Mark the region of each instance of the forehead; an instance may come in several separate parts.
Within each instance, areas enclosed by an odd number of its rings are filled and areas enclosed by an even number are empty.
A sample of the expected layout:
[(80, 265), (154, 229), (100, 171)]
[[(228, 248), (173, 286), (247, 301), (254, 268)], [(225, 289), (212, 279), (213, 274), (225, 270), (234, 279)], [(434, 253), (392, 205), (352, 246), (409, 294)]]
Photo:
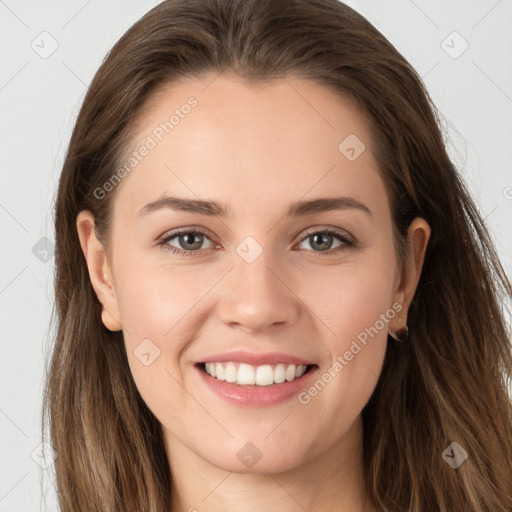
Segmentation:
[[(369, 130), (363, 114), (352, 101), (330, 88), (298, 78), (286, 77), (254, 85), (234, 75), (210, 75), (199, 78), (190, 78), (159, 89), (148, 101), (133, 128), (131, 144), (122, 164), (133, 160), (121, 187), (123, 196), (135, 207), (140, 207), (160, 194), (171, 192), (187, 197), (221, 198), (247, 212), (253, 212), (275, 202), (288, 204), (306, 195), (317, 196), (330, 194), (334, 187), (341, 193), (358, 194), (361, 201), (366, 196), (385, 194), (372, 153)], [(133, 153), (145, 147), (144, 155), (134, 160)]]
[[(149, 97), (132, 129), (134, 138), (139, 138), (152, 131), (158, 132), (161, 125), (171, 120), (172, 134), (178, 137), (184, 130), (182, 120), (194, 114), (188, 124), (194, 124), (195, 131), (202, 126), (211, 135), (214, 129), (218, 135), (230, 135), (231, 140), (237, 135), (242, 136), (256, 128), (259, 143), (267, 141), (285, 140), (293, 122), (295, 126), (290, 135), (295, 137), (299, 131), (304, 136), (315, 132), (323, 136), (330, 135), (340, 138), (350, 127), (363, 138), (367, 138), (367, 119), (354, 100), (341, 92), (314, 81), (291, 76), (253, 83), (232, 73), (218, 75), (209, 72), (201, 77), (189, 77), (160, 87)], [(187, 103), (197, 103), (192, 109), (187, 108)], [(288, 131), (282, 133), (281, 128), (286, 124)], [(244, 120), (243, 124), (235, 125), (235, 123)], [(274, 139), (277, 131), (280, 139)], [(164, 130), (164, 135), (171, 133)]]

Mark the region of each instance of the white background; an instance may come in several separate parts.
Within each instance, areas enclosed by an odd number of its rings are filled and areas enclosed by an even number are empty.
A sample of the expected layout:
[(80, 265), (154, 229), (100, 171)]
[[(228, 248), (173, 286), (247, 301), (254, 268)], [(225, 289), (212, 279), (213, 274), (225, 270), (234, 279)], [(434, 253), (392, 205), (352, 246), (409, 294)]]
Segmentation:
[[(53, 205), (57, 182), (71, 130), (86, 89), (107, 51), (129, 26), (154, 5), (156, 1), (73, 0), (47, 1), (0, 0), (0, 174), (0, 227), (1, 241), (0, 290), (1, 334), (0, 385), (0, 512), (23, 512), (41, 510), (57, 510), (51, 469), (41, 469), (36, 462), (41, 435), (40, 428), (41, 395), (46, 353), (52, 334), (49, 326), (53, 297), (53, 263), (50, 244), (35, 255), (32, 249), (44, 237), (53, 242)], [(478, 205), (490, 228), (506, 269), (512, 270), (512, 241), (510, 224), (512, 204), (512, 0), (467, 0), (463, 1), (431, 0), (353, 0), (348, 3), (371, 21), (402, 53), (420, 73), (443, 116), (450, 140), (449, 149), (457, 167), (461, 169)], [(441, 44), (453, 31), (457, 31), (470, 46), (457, 58), (451, 58)], [(59, 45), (56, 51), (44, 60), (30, 45), (51, 50), (52, 39)], [(459, 53), (464, 40), (451, 36), (445, 44), (454, 47), (449, 51)], [(43, 263), (45, 248), (49, 261)]]

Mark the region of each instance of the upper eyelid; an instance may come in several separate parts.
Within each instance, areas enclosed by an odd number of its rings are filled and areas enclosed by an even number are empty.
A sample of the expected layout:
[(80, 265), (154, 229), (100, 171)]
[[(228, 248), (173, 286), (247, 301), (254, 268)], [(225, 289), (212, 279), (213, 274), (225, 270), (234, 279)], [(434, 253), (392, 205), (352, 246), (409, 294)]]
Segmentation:
[(305, 230), (301, 231), (301, 233), (304, 232), (303, 238), (311, 235), (312, 234), (324, 232), (331, 232), (332, 235), (336, 233), (344, 235), (348, 238), (353, 239), (352, 235), (343, 229), (332, 226), (325, 226), (321, 227), (316, 227), (308, 228)]

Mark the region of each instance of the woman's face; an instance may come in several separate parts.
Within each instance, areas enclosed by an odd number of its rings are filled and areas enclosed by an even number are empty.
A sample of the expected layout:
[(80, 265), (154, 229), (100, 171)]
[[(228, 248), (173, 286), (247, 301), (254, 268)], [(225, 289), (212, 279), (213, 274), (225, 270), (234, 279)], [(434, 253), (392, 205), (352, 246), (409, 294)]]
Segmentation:
[[(209, 77), (185, 82), (157, 92), (137, 124), (123, 179), (115, 196), (106, 283), (95, 284), (107, 313), (104, 317), (105, 326), (122, 325), (130, 369), (143, 400), (161, 423), (169, 447), (178, 446), (227, 471), (277, 472), (297, 467), (342, 444), (351, 442), (362, 410), (376, 386), (385, 353), (388, 334), (404, 325), (406, 308), (413, 295), (417, 276), (414, 270), (407, 281), (399, 274), (392, 238), (392, 225), (388, 198), (371, 152), (368, 128), (355, 106), (326, 88), (298, 79), (280, 79), (255, 87), (231, 76)], [(205, 374), (205, 361), (215, 376)]]

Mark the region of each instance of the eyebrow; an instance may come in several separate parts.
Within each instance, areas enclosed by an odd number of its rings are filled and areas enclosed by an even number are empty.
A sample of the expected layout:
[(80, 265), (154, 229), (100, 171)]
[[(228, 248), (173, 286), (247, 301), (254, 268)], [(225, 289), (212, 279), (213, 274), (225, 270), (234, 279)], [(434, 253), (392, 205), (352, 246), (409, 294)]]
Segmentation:
[[(231, 210), (225, 206), (214, 201), (189, 199), (169, 196), (165, 196), (145, 205), (138, 213), (139, 217), (155, 211), (163, 209), (171, 209), (177, 211), (189, 212), (209, 216), (232, 217)], [(302, 200), (292, 203), (285, 215), (297, 217), (315, 214), (335, 210), (341, 210), (354, 209), (362, 211), (372, 217), (371, 210), (364, 204), (352, 197), (323, 197), (310, 200)]]

